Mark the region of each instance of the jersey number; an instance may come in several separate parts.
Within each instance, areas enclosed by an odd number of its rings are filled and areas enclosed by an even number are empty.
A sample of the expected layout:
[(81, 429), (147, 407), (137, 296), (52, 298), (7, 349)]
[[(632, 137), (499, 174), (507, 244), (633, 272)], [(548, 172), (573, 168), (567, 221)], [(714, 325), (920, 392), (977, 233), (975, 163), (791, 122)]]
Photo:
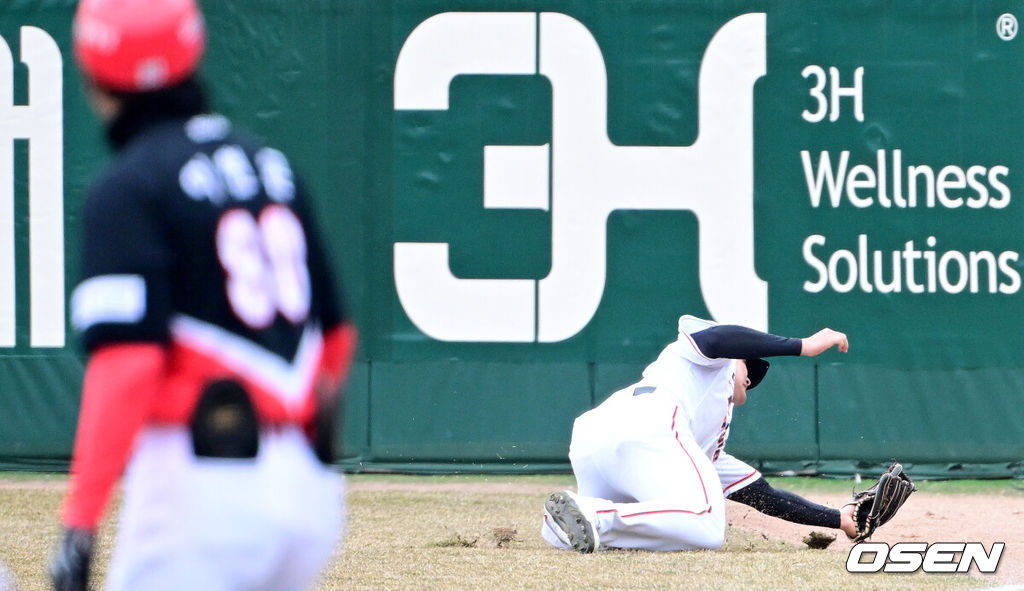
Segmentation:
[(219, 260), (226, 274), (226, 294), (231, 307), (238, 318), (251, 328), (260, 329), (270, 326), (278, 313), (295, 325), (302, 322), (309, 316), (311, 296), (310, 274), (306, 263), (307, 247), (304, 232), (301, 224), (290, 208), (276, 204), (265, 207), (256, 218), (246, 209), (230, 209), (223, 214), (217, 226), (216, 245)]

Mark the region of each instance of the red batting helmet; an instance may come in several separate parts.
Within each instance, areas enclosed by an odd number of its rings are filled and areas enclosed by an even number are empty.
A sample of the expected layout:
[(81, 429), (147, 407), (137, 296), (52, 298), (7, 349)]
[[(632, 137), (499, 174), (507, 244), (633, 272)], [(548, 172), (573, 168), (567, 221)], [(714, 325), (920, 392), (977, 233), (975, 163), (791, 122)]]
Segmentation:
[(205, 46), (205, 27), (201, 13), (193, 0), (81, 0), (73, 22), (73, 49), (78, 64), (87, 76), (103, 87), (117, 91), (136, 92), (154, 90), (179, 82), (195, 71)]

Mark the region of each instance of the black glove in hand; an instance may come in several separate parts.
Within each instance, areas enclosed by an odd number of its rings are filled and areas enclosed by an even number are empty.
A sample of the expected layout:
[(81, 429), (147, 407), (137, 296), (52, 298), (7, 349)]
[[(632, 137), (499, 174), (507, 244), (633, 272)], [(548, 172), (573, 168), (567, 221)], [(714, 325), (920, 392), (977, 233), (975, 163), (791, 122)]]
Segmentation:
[(82, 529), (71, 528), (64, 531), (63, 535), (51, 559), (49, 570), (50, 575), (55, 591), (86, 591), (88, 587), (89, 568), (93, 552), (95, 533)]
[(876, 529), (890, 520), (907, 500), (910, 495), (917, 490), (916, 486), (904, 471), (900, 463), (894, 462), (887, 472), (883, 473), (877, 483), (868, 489), (855, 494), (852, 503), (855, 507), (853, 518), (856, 524), (857, 536), (853, 538), (853, 542), (860, 542), (870, 537)]

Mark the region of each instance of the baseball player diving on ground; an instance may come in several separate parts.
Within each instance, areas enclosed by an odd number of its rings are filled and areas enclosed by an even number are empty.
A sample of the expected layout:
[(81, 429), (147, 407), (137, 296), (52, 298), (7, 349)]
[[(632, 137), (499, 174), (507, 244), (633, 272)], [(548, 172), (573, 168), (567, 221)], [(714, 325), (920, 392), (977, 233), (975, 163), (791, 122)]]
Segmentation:
[(849, 348), (847, 336), (828, 327), (804, 339), (782, 337), (735, 325), (721, 325), (686, 315), (679, 319), (679, 336), (644, 370), (642, 380), (612, 394), (606, 401), (575, 419), (569, 454), (579, 493), (565, 491), (552, 494), (546, 501), (541, 536), (555, 547), (586, 553), (602, 548), (627, 548), (660, 551), (715, 549), (723, 544), (726, 530), (725, 497), (750, 506), (763, 513), (796, 523), (842, 530), (851, 540), (863, 540), (894, 515), (915, 487), (897, 462), (873, 487), (856, 495), (851, 503), (839, 509), (821, 506), (795, 494), (772, 487), (757, 470), (724, 451), (734, 406), (745, 404), (748, 390), (758, 386), (769, 368), (766, 356), (816, 356), (834, 347), (844, 354)]

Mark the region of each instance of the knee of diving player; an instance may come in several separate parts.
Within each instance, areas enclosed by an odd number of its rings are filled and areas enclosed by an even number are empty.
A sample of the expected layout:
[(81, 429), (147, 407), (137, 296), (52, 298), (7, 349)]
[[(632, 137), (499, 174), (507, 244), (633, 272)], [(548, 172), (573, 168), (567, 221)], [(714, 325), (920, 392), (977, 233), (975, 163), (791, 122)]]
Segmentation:
[(716, 499), (713, 495), (705, 507), (698, 507), (690, 503), (651, 503), (656, 506), (660, 505), (657, 510), (649, 511), (654, 507), (644, 507), (648, 510), (632, 516), (624, 514), (624, 521), (628, 523), (631, 534), (660, 540), (655, 549), (671, 551), (688, 550), (716, 550), (722, 546), (725, 540), (726, 522), (724, 496)]
[(672, 519), (675, 523), (670, 531), (667, 550), (717, 550), (724, 544), (726, 524), (723, 510), (713, 511), (706, 514), (697, 516), (680, 513)]

